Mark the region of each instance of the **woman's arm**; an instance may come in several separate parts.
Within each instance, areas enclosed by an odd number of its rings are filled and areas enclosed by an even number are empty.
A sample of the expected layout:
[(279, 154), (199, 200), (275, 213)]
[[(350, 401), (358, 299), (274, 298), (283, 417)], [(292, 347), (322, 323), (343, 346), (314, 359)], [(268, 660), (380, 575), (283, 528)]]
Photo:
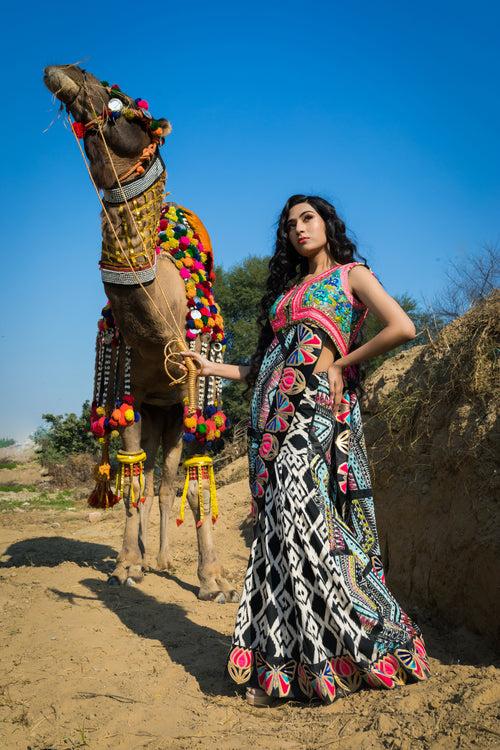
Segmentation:
[(356, 266), (349, 273), (349, 282), (351, 290), (384, 325), (383, 329), (370, 340), (345, 356), (338, 359), (328, 368), (328, 375), (330, 390), (333, 400), (333, 409), (334, 415), (339, 411), (344, 388), (343, 375), (343, 368), (375, 357), (392, 349), (405, 342), (414, 338), (416, 334), (415, 327), (411, 320), (397, 302), (390, 296), (367, 268), (362, 266)]
[(352, 291), (384, 325), (384, 328), (369, 341), (345, 356), (335, 361), (335, 365), (342, 367), (353, 365), (375, 357), (392, 349), (409, 340), (415, 338), (416, 332), (414, 324), (397, 302), (386, 292), (378, 281), (366, 267), (356, 266), (349, 273), (349, 283)]
[[(204, 356), (196, 352), (190, 351), (180, 351), (181, 356), (192, 358), (197, 366), (199, 376), (215, 376), (227, 379), (239, 381), (244, 381), (250, 369), (250, 366), (240, 365), (232, 365), (221, 363), (214, 363)], [(179, 366), (186, 371), (188, 370), (182, 365)]]

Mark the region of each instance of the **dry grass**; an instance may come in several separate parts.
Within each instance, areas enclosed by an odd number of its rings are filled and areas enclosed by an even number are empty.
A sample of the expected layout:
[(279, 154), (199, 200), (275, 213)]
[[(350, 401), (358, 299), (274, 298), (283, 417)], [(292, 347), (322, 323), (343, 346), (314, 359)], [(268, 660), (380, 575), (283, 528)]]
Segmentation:
[[(377, 418), (385, 428), (384, 432), (390, 434), (387, 442), (413, 449), (418, 447), (449, 420), (454, 412), (461, 407), (471, 407), (477, 422), (488, 420), (497, 408), (500, 401), (500, 389), (498, 373), (500, 292), (496, 291), (484, 302), (471, 309), (466, 315), (447, 326), (434, 341), (423, 348), (410, 369), (395, 388), (383, 400)], [(469, 430), (469, 435), (464, 435), (464, 447), (466, 454), (474, 453), (479, 444), (474, 430)]]

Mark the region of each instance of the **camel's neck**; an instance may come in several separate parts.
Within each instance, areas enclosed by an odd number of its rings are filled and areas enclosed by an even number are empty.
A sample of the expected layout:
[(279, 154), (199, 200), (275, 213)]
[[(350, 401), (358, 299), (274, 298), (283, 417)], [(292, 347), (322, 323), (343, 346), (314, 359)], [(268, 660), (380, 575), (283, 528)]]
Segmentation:
[(102, 211), (102, 242), (101, 269), (131, 270), (131, 265), (135, 271), (149, 267), (154, 263), (157, 240), (157, 230), (165, 187), (166, 175), (164, 172), (154, 185), (138, 196), (118, 205), (106, 205), (107, 216)]

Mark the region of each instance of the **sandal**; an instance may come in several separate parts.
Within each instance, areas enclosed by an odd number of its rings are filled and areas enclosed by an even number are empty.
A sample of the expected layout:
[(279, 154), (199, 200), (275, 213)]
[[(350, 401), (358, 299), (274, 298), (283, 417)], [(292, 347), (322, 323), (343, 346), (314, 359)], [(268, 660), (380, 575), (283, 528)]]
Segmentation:
[(246, 687), (245, 697), (247, 702), (251, 705), (255, 707), (270, 707), (274, 706), (278, 703), (280, 699), (267, 695), (267, 693), (259, 688)]

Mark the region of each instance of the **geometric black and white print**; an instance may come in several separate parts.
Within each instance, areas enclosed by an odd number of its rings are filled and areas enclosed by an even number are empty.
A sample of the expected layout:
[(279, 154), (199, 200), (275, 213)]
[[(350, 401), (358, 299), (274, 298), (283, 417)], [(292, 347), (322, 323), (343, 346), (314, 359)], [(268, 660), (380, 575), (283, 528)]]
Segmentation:
[[(319, 373), (311, 376), (273, 466), (255, 528), (249, 562), (235, 624), (229, 670), (234, 680), (243, 681), (235, 660), (247, 656), (245, 680), (264, 688), (271, 695), (286, 695), (288, 689), (305, 697), (312, 690), (324, 700), (332, 700), (332, 690), (339, 692), (340, 678), (332, 669), (338, 659), (372, 680), (396, 679), (385, 674), (392, 666), (391, 653), (399, 647), (416, 658), (414, 640), (420, 638), (418, 627), (410, 621), (386, 586), (380, 556), (359, 407), (354, 394), (351, 417), (352, 432), (350, 440), (350, 480), (346, 498), (342, 499), (343, 514), (336, 505), (339, 493), (337, 483), (330, 480), (331, 445), (335, 438), (336, 424), (330, 410), (324, 408), (317, 395), (329, 390), (326, 374)], [(425, 677), (429, 674), (421, 659), (417, 666)], [(401, 663), (396, 661), (398, 679), (402, 679)]]

